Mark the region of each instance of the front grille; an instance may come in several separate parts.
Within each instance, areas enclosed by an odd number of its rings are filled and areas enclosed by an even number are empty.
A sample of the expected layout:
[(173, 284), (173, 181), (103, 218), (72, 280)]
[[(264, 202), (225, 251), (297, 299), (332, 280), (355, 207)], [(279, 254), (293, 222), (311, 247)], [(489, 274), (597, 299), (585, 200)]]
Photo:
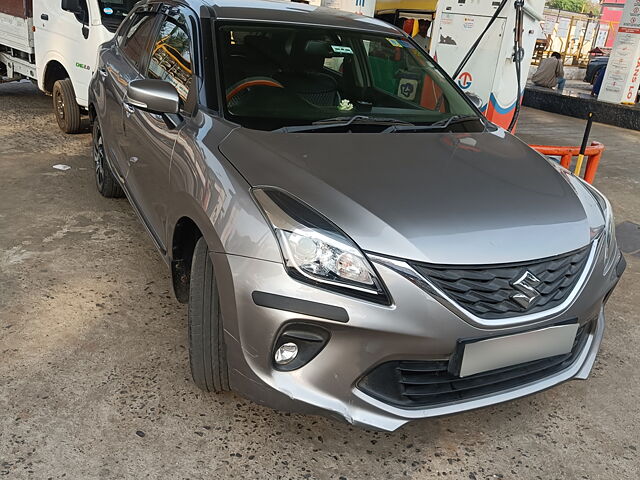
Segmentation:
[[(483, 319), (499, 319), (534, 313), (549, 309), (562, 303), (574, 288), (587, 261), (589, 254), (589, 246), (563, 255), (531, 262), (484, 266), (443, 266), (409, 262), (415, 270), (430, 281), (461, 307)], [(527, 271), (531, 272), (541, 282), (535, 288), (541, 296), (527, 309), (514, 301), (512, 296), (520, 292), (511, 285)]]
[(449, 361), (393, 361), (382, 364), (373, 369), (358, 382), (358, 388), (365, 393), (385, 403), (404, 408), (416, 408), (433, 407), (470, 400), (520, 387), (559, 373), (572, 365), (586, 344), (593, 322), (581, 326), (578, 330), (571, 352), (565, 354), (485, 372), (462, 378), (448, 373)]

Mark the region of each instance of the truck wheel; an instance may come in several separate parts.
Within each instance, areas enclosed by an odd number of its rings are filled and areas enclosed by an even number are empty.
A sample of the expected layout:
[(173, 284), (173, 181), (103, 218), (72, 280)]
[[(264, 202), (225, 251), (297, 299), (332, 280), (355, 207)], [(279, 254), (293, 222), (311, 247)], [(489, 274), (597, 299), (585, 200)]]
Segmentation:
[(73, 85), (70, 79), (66, 79), (55, 81), (52, 93), (54, 110), (57, 122), (61, 130), (68, 134), (80, 132), (81, 122), (81, 117), (80, 108), (76, 101)]
[(119, 198), (125, 195), (112, 172), (106, 158), (103, 138), (98, 120), (96, 119), (93, 126), (93, 155), (95, 167), (95, 176), (97, 188), (101, 195), (108, 198)]
[(190, 365), (193, 379), (197, 386), (203, 390), (213, 392), (229, 391), (229, 387), (223, 326), (217, 286), (208, 247), (203, 237), (196, 244), (192, 260), (188, 312)]

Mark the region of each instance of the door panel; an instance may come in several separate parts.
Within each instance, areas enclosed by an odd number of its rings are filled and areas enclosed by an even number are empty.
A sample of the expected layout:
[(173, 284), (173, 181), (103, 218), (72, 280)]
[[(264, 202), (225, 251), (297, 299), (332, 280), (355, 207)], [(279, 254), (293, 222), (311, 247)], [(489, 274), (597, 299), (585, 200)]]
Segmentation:
[(169, 128), (162, 116), (142, 111), (134, 108), (132, 112), (125, 109), (125, 119), (124, 140), (127, 146), (128, 165), (127, 184), (130, 194), (158, 244), (164, 251), (166, 243), (164, 236), (164, 229), (167, 213), (167, 197), (172, 151), (180, 129), (174, 128)]
[[(127, 177), (127, 184), (130, 192), (160, 246), (164, 249), (166, 244), (167, 193), (169, 185), (171, 159), (177, 136), (182, 125), (181, 120), (189, 114), (185, 111), (171, 119), (180, 125), (176, 127), (169, 122), (165, 116), (145, 112), (129, 105), (125, 105), (124, 114), (124, 134), (123, 139), (129, 166)], [(149, 62), (144, 77), (166, 81), (175, 87), (184, 103), (191, 94), (192, 77), (191, 62), (191, 36), (186, 24), (184, 15), (180, 14), (174, 17), (162, 17), (158, 32), (154, 35), (149, 51)]]
[(126, 181), (130, 165), (126, 144), (123, 140), (124, 133), (124, 109), (127, 87), (130, 82), (141, 77), (139, 73), (139, 69), (147, 53), (149, 38), (153, 32), (156, 21), (156, 15), (148, 12), (133, 13), (132, 18), (125, 27), (125, 31), (105, 54), (103, 58), (106, 77), (102, 77), (105, 84), (107, 109), (106, 124), (102, 126), (105, 132), (107, 154), (117, 172), (125, 182), (125, 186), (129, 191)]

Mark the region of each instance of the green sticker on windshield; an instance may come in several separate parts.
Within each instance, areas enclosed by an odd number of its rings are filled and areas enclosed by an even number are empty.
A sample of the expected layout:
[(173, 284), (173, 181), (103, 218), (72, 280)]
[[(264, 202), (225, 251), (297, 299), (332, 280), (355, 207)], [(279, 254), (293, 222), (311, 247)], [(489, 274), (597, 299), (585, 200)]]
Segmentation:
[(401, 43), (397, 40), (392, 38), (386, 38), (387, 40), (392, 46), (397, 47), (402, 47)]
[(349, 54), (353, 54), (353, 50), (349, 47), (345, 46), (333, 45), (331, 47), (334, 52), (337, 53)]

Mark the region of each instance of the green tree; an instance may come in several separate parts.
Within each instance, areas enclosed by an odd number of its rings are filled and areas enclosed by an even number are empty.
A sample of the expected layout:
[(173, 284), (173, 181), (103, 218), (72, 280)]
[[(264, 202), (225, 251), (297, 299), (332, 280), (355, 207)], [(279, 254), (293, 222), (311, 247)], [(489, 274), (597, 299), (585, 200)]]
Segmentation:
[(600, 11), (600, 5), (594, 1), (588, 0), (547, 0), (547, 7), (557, 9), (573, 12), (598, 14)]

